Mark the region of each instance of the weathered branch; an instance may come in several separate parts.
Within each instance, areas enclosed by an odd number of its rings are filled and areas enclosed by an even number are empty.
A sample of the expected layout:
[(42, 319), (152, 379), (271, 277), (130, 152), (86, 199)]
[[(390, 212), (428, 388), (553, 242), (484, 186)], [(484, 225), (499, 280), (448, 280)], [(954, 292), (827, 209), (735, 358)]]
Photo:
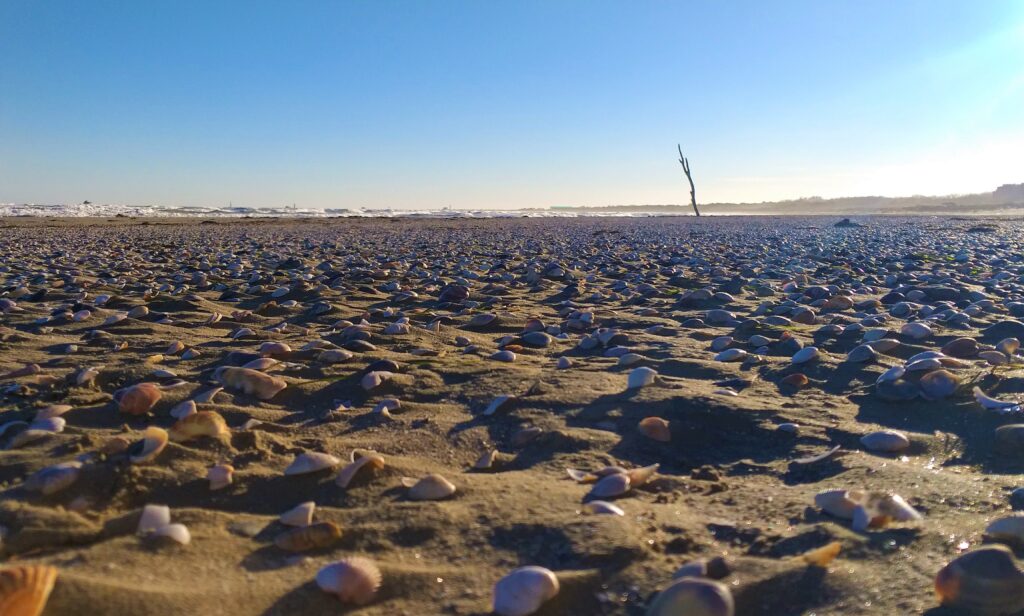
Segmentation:
[(697, 217), (701, 216), (700, 215), (695, 196), (695, 189), (691, 174), (689, 163), (687, 158), (683, 156), (680, 143), (676, 145), (679, 153), (679, 161), (682, 167), (690, 185), (691, 203)]

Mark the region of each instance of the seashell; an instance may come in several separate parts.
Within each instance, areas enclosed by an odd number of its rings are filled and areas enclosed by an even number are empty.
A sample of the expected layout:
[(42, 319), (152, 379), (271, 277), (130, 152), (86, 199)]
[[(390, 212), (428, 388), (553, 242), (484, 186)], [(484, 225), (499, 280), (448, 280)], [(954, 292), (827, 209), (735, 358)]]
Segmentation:
[(626, 473), (630, 480), (630, 487), (637, 487), (647, 482), (658, 470), (660, 466), (658, 463), (652, 465), (628, 470)]
[(988, 545), (964, 554), (951, 561), (939, 571), (935, 579), (935, 588), (941, 605), (962, 609), (969, 614), (999, 615), (1014, 614), (1024, 609), (1024, 576), (1010, 550), (1002, 545)]
[(279, 378), (254, 370), (246, 368), (220, 367), (215, 371), (214, 376), (224, 386), (239, 390), (248, 395), (252, 395), (261, 400), (269, 400), (287, 387), (286, 382)]
[(186, 400), (174, 406), (170, 411), (170, 415), (174, 418), (179, 420), (191, 415), (197, 413), (197, 406), (195, 400)]
[(984, 532), (985, 536), (992, 540), (1009, 544), (1013, 546), (1024, 546), (1024, 514), (1018, 513), (993, 520), (987, 527)]
[(363, 467), (369, 470), (379, 470), (384, 468), (385, 462), (384, 457), (374, 452), (367, 452), (361, 453), (353, 451), (352, 461), (339, 472), (335, 481), (336, 485), (342, 488), (347, 488), (351, 482)]
[(861, 344), (849, 352), (846, 358), (846, 362), (857, 363), (861, 363), (876, 360), (878, 356), (878, 352), (869, 344)]
[(275, 537), (274, 545), (283, 550), (293, 552), (299, 552), (325, 548), (335, 543), (341, 536), (341, 528), (332, 522), (323, 522), (290, 529)]
[(826, 545), (809, 551), (802, 554), (799, 558), (808, 564), (819, 567), (825, 568), (837, 557), (841, 550), (842, 544), (838, 541), (833, 541)]
[(538, 611), (543, 604), (556, 596), (560, 588), (558, 579), (554, 573), (546, 568), (535, 566), (527, 566), (515, 569), (500, 579), (495, 585), (493, 591), (493, 611), (500, 616), (528, 616)]
[(864, 493), (860, 491), (850, 491), (843, 489), (831, 489), (819, 493), (815, 495), (814, 500), (816, 506), (826, 513), (835, 517), (846, 519), (852, 519), (855, 510), (863, 499)]
[(142, 415), (150, 411), (161, 398), (162, 394), (159, 386), (154, 383), (144, 382), (120, 390), (114, 394), (114, 399), (118, 404), (119, 412), (135, 415)]
[(1007, 355), (997, 350), (983, 350), (978, 353), (978, 358), (986, 361), (990, 366), (997, 366), (1009, 363)]
[(985, 409), (994, 410), (1009, 409), (1015, 407), (1020, 406), (1020, 403), (1009, 401), (1004, 401), (993, 398), (990, 397), (983, 392), (980, 387), (976, 386), (973, 389), (973, 394), (976, 401)]
[(261, 357), (245, 363), (240, 367), (260, 371), (266, 370), (280, 363), (279, 361), (270, 357)]
[(787, 433), (792, 434), (798, 434), (800, 427), (797, 423), (785, 422), (785, 423), (779, 424), (776, 428), (776, 430)]
[(916, 340), (921, 340), (929, 337), (933, 334), (931, 328), (925, 323), (918, 321), (913, 321), (903, 325), (900, 330), (900, 334), (909, 338)]
[(745, 350), (736, 348), (729, 348), (715, 355), (714, 360), (721, 362), (735, 362), (742, 361), (749, 355)]
[(863, 500), (854, 510), (852, 521), (852, 527), (855, 531), (863, 532), (871, 528), (885, 527), (890, 521), (909, 521), (918, 520), (923, 517), (898, 495), (882, 492), (870, 492), (865, 495)]
[(39, 410), (34, 417), (34, 421), (38, 421), (46, 419), (59, 417), (72, 409), (73, 407), (69, 405), (51, 405)]
[(935, 370), (943, 367), (943, 364), (940, 358), (932, 357), (911, 361), (909, 361), (905, 366), (907, 372), (918, 372)]
[(515, 401), (516, 396), (503, 395), (495, 398), (485, 409), (482, 414), (486, 416), (494, 415), (499, 410), (505, 406), (511, 401)]
[(927, 373), (917, 382), (924, 398), (930, 400), (939, 400), (953, 394), (959, 386), (960, 380), (957, 376), (945, 370), (941, 369)]
[(233, 339), (241, 339), (239, 338), (254, 336), (255, 332), (250, 328), (244, 327), (235, 330), (230, 333), (229, 337)]
[(995, 348), (1009, 357), (1015, 356), (1020, 347), (1020, 340), (1012, 337), (1010, 338), (1006, 338), (997, 343)]
[(734, 616), (735, 612), (734, 602), (729, 588), (721, 583), (708, 579), (695, 577), (681, 577), (668, 586), (659, 593), (646, 612), (646, 616)]
[(387, 371), (370, 371), (361, 378), (361, 385), (365, 391), (369, 391), (379, 386), (392, 377), (394, 373)]
[(863, 342), (867, 343), (881, 340), (894, 333), (891, 330), (882, 328), (877, 328), (871, 329), (865, 331), (862, 337)]
[(821, 354), (817, 348), (813, 346), (809, 346), (801, 349), (792, 356), (791, 362), (793, 365), (797, 365), (809, 362), (819, 358)]
[(51, 495), (70, 487), (79, 477), (81, 473), (82, 463), (77, 461), (72, 461), (59, 464), (41, 469), (29, 477), (24, 484), (24, 488), (29, 491), (38, 492), (45, 496)]
[(300, 504), (279, 516), (279, 521), (283, 524), (291, 526), (303, 527), (311, 524), (316, 506), (314, 501), (308, 501)]
[(588, 499), (592, 498), (599, 499), (614, 497), (619, 496), (628, 492), (631, 486), (631, 479), (629, 475), (625, 473), (615, 473), (605, 476), (598, 480), (593, 486), (587, 496)]
[(720, 352), (726, 349), (732, 345), (734, 341), (733, 337), (729, 336), (720, 336), (712, 340), (710, 347), (713, 352)]
[(229, 434), (230, 432), (223, 417), (215, 411), (201, 411), (189, 415), (177, 421), (168, 432), (170, 440), (174, 442), (183, 442), (204, 436), (216, 438)]
[(327, 469), (333, 469), (341, 464), (341, 460), (333, 455), (319, 452), (306, 452), (298, 455), (288, 467), (284, 471), (284, 475), (295, 475), (313, 473)]
[(880, 353), (887, 353), (897, 348), (902, 344), (897, 340), (888, 338), (884, 338), (870, 343), (871, 348)]
[(43, 612), (59, 572), (55, 567), (40, 565), (22, 565), (6, 567), (0, 570), (0, 613), (4, 616), (39, 616)]
[(322, 363), (329, 364), (341, 363), (352, 359), (353, 353), (343, 349), (328, 349), (323, 351), (318, 355), (317, 360)]
[(638, 424), (638, 429), (643, 435), (654, 440), (662, 442), (667, 442), (671, 441), (671, 433), (668, 421), (662, 418), (653, 416), (642, 419)]
[(492, 468), (499, 452), (495, 449), (488, 449), (482, 453), (473, 466), (473, 469), (478, 470), (486, 470)]
[(410, 478), (403, 478), (402, 482), (408, 489), (408, 497), (412, 500), (439, 500), (447, 498), (453, 495), (456, 491), (456, 486), (439, 474), (429, 474), (418, 480)]
[(129, 452), (129, 460), (134, 464), (141, 464), (149, 462), (155, 459), (163, 450), (166, 446), (169, 439), (168, 433), (159, 427), (151, 426), (144, 431), (142, 441), (133, 445)]
[(211, 325), (219, 322), (223, 317), (223, 315), (217, 312), (213, 312), (205, 321), (204, 324)]
[(185, 350), (185, 345), (180, 341), (175, 341), (170, 344), (164, 352), (165, 354), (170, 355), (177, 355)]
[(146, 504), (142, 510), (137, 530), (137, 534), (144, 535), (166, 526), (170, 523), (170, 507), (163, 505)]
[[(54, 431), (39, 429), (34, 429), (30, 427), (15, 435), (8, 443), (7, 449), (16, 449), (31, 443), (45, 438), (52, 435)], [(25, 422), (9, 422), (6, 426), (17, 423), (21, 424)]]
[(139, 305), (141, 306), (136, 306), (127, 312), (127, 317), (137, 319), (147, 316), (150, 312), (147, 306), (143, 305)]
[(889, 368), (878, 377), (875, 382), (876, 386), (883, 383), (897, 380), (901, 378), (905, 375), (906, 371), (903, 366), (894, 366), (896, 367)]
[(193, 398), (196, 404), (205, 404), (212, 403), (216, 395), (224, 389), (221, 387), (215, 387), (198, 395)]
[(627, 389), (632, 389), (644, 387), (655, 383), (657, 377), (657, 373), (654, 369), (647, 367), (639, 367), (632, 370), (627, 377)]
[(619, 357), (618, 366), (628, 366), (633, 365), (645, 360), (646, 358), (642, 355), (635, 353), (625, 353)]
[(809, 384), (809, 380), (807, 376), (801, 373), (793, 373), (780, 380), (780, 384), (797, 389), (803, 388)]
[(233, 466), (226, 464), (219, 464), (208, 469), (206, 477), (210, 484), (210, 489), (214, 491), (222, 489), (226, 487), (232, 483), (234, 470)]
[(382, 582), (382, 577), (378, 567), (372, 560), (361, 557), (352, 557), (327, 565), (319, 570), (316, 576), (316, 582), (319, 588), (325, 592), (337, 595), (342, 602), (360, 605), (365, 605), (373, 600)]
[(572, 361), (567, 357), (558, 357), (558, 359), (556, 362), (556, 369), (566, 369), (572, 366)]
[(98, 367), (87, 367), (82, 370), (76, 375), (75, 380), (76, 385), (83, 386), (92, 383), (99, 374), (100, 370)]
[(167, 539), (182, 545), (187, 545), (191, 542), (191, 537), (190, 533), (185, 525), (178, 523), (166, 525), (153, 530), (149, 535), (153, 539)]
[(892, 430), (883, 430), (873, 432), (861, 437), (860, 441), (868, 450), (892, 453), (902, 451), (910, 446), (910, 441), (903, 433)]
[(275, 342), (269, 341), (261, 344), (257, 351), (262, 355), (269, 356), (280, 355), (284, 355), (292, 352), (291, 346), (283, 342)]
[(606, 514), (624, 516), (625, 512), (621, 508), (614, 504), (606, 501), (594, 500), (583, 505), (584, 511), (595, 514)]
[(965, 358), (972, 357), (978, 354), (979, 349), (979, 345), (973, 338), (961, 337), (953, 340), (945, 344), (940, 351), (945, 354), (957, 358)]
[(509, 362), (514, 362), (516, 359), (516, 355), (513, 351), (509, 350), (502, 350), (491, 354), (490, 359), (498, 361)]

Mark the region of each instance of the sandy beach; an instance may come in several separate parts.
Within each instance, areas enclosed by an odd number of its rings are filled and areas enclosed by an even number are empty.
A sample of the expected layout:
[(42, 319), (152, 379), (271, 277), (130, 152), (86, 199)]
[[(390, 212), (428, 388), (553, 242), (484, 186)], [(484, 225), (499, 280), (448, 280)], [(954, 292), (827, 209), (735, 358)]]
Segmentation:
[[(1024, 224), (1007, 218), (864, 218), (840, 227), (835, 217), (665, 218), (449, 220), (61, 219), (0, 219), (0, 557), (5, 567), (50, 565), (58, 572), (44, 615), (125, 614), (462, 614), (492, 614), (494, 585), (519, 566), (542, 566), (557, 577), (558, 593), (540, 602), (538, 616), (645, 614), (684, 564), (732, 597), (736, 614), (954, 614), (936, 598), (935, 577), (948, 562), (983, 545), (988, 525), (1021, 507), (1024, 429), (995, 431), (1018, 421), (1024, 392), (1020, 355), (1008, 340), (1024, 334)], [(369, 559), (382, 577), (363, 605), (342, 601), (316, 583), (321, 568), (351, 558)], [(318, 537), (299, 537), (279, 516), (311, 501)], [(139, 530), (146, 505), (168, 506), (170, 519)], [(843, 515), (818, 494), (839, 489), (851, 508)], [(989, 532), (986, 540), (1014, 544), (1014, 534)], [(967, 590), (980, 574), (967, 568), (961, 586)]]

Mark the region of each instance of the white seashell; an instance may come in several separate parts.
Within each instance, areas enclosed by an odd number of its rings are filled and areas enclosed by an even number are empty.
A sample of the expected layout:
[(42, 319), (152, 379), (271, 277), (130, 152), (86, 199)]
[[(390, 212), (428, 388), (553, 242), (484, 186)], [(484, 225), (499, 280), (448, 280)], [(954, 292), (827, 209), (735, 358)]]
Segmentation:
[(1024, 545), (1024, 513), (1017, 513), (994, 520), (987, 526), (984, 532), (985, 536), (995, 541), (1005, 542), (1014, 545)]
[(644, 356), (636, 353), (625, 353), (619, 357), (618, 366), (628, 366), (633, 365), (642, 361), (646, 359)]
[(558, 359), (556, 362), (556, 368), (561, 369), (566, 369), (572, 366), (572, 361), (567, 357), (558, 357)]
[(915, 321), (904, 324), (899, 331), (901, 335), (917, 340), (925, 339), (932, 335), (932, 329), (925, 323), (918, 321)]
[(623, 509), (612, 503), (606, 501), (594, 500), (583, 505), (584, 510), (596, 514), (607, 514), (623, 516), (625, 513)]
[(895, 366), (888, 369), (877, 378), (875, 384), (879, 385), (886, 382), (898, 380), (899, 378), (903, 377), (906, 371), (903, 366)]
[(906, 364), (905, 367), (907, 372), (914, 372), (939, 369), (943, 367), (943, 364), (940, 358), (929, 357), (917, 360)]
[(502, 395), (493, 400), (482, 413), (485, 416), (493, 415), (504, 406), (511, 401), (515, 400), (515, 396)]
[(1003, 365), (1009, 363), (1009, 359), (1007, 355), (997, 350), (984, 350), (979, 352), (977, 356), (978, 358), (986, 361), (989, 365), (996, 366)]
[(816, 359), (820, 357), (820, 352), (816, 347), (810, 346), (809, 347), (805, 347), (796, 352), (792, 357), (791, 362), (795, 365), (806, 363)]
[(726, 362), (736, 362), (744, 360), (749, 355), (745, 350), (736, 348), (729, 348), (715, 355), (715, 361)]
[(441, 500), (452, 496), (456, 491), (456, 486), (439, 474), (429, 474), (418, 480), (410, 478), (402, 478), (402, 484), (409, 488), (408, 493), (408, 497), (412, 500)]
[(614, 473), (603, 477), (595, 483), (588, 495), (588, 498), (595, 498), (599, 499), (618, 496), (627, 493), (631, 486), (631, 479), (629, 475), (625, 473)]
[(544, 603), (557, 595), (559, 591), (559, 581), (553, 572), (545, 568), (534, 566), (517, 568), (499, 580), (495, 585), (493, 591), (493, 611), (500, 616), (528, 616), (537, 612)]
[(341, 464), (341, 460), (333, 455), (320, 452), (307, 452), (298, 455), (290, 465), (284, 471), (284, 475), (295, 475), (312, 473), (327, 469), (333, 469)]
[(193, 400), (198, 404), (205, 404), (213, 402), (214, 399), (217, 394), (223, 391), (223, 387), (215, 387), (194, 397)]
[(654, 369), (647, 367), (639, 367), (632, 370), (629, 374), (627, 380), (627, 389), (641, 388), (652, 384), (656, 381), (657, 373)]
[(170, 507), (161, 505), (146, 504), (142, 511), (137, 530), (137, 534), (147, 534), (170, 524)]
[(891, 330), (882, 328), (868, 329), (863, 333), (862, 341), (866, 343), (881, 340), (893, 332)]
[(833, 516), (845, 519), (852, 519), (855, 510), (859, 505), (863, 497), (863, 492), (857, 491), (850, 491), (843, 489), (831, 489), (816, 494), (814, 498), (815, 505), (827, 513)]
[(721, 336), (712, 340), (710, 347), (712, 351), (720, 352), (726, 349), (732, 345), (734, 341), (733, 337), (729, 336)]
[(372, 560), (361, 557), (352, 557), (327, 565), (319, 570), (316, 576), (316, 583), (322, 591), (337, 595), (342, 602), (363, 605), (373, 600), (382, 582), (382, 576), (377, 566)]
[(234, 469), (231, 465), (225, 464), (219, 464), (208, 469), (206, 478), (210, 483), (210, 489), (216, 491), (224, 488), (232, 483)]
[(53, 417), (59, 417), (73, 408), (71, 405), (51, 405), (39, 410), (34, 417), (34, 422)]
[(309, 526), (312, 522), (316, 506), (315, 501), (308, 501), (300, 504), (279, 516), (279, 521), (286, 525), (300, 527)]
[(152, 531), (150, 537), (163, 537), (174, 541), (182, 545), (187, 545), (191, 542), (191, 537), (190, 533), (185, 525), (178, 523), (163, 526)]
[(910, 442), (906, 435), (900, 432), (892, 430), (882, 430), (867, 434), (859, 440), (868, 450), (892, 453), (902, 451), (910, 446)]
[(186, 400), (174, 406), (170, 411), (170, 415), (176, 419), (181, 419), (190, 415), (197, 413), (197, 407), (194, 400)]
[(1020, 406), (1021, 403), (1000, 400), (992, 398), (987, 395), (976, 385), (973, 389), (974, 398), (983, 408), (993, 410), (1006, 409), (1011, 408), (1016, 406)]

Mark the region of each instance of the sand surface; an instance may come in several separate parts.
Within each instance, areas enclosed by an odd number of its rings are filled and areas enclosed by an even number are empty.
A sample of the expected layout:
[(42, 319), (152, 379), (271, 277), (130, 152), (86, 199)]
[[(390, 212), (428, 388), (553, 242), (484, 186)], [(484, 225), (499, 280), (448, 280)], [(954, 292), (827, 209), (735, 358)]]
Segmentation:
[[(1011, 512), (1009, 492), (1019, 486), (1022, 458), (995, 446), (994, 429), (1015, 417), (980, 408), (970, 393), (975, 382), (994, 396), (1020, 400), (1024, 387), (1019, 364), (994, 368), (976, 357), (964, 358), (956, 393), (936, 399), (887, 400), (873, 385), (884, 370), (964, 335), (994, 345), (1005, 331), (984, 328), (1014, 318), (1012, 301), (1020, 299), (1024, 226), (1016, 221), (936, 218), (865, 219), (861, 228), (835, 228), (835, 218), (448, 220), (73, 220), (9, 219), (0, 221), (0, 297), (10, 300), (0, 321), (0, 375), (36, 363), (39, 372), (0, 378), (0, 423), (32, 421), (39, 408), (68, 404), (63, 430), (11, 448), (21, 423), (0, 437), (0, 556), (4, 564), (47, 563), (60, 569), (44, 614), (488, 614), (493, 583), (519, 565), (539, 565), (556, 572), (562, 591), (537, 614), (641, 614), (683, 563), (725, 555), (732, 571), (724, 580), (742, 614), (943, 614), (932, 589), (936, 572), (954, 556), (978, 546), (987, 523)], [(116, 439), (138, 442), (147, 426), (172, 427), (171, 408), (214, 387), (217, 367), (250, 362), (267, 340), (290, 345), (267, 370), (288, 385), (268, 401), (228, 388), (197, 408), (223, 415), (231, 434), (171, 443), (149, 463), (132, 464)], [(834, 487), (900, 494), (924, 519), (861, 531), (815, 507), (814, 494)], [(363, 608), (343, 604), (313, 582), (320, 566), (352, 555), (373, 558), (384, 576), (378, 595)], [(566, 469), (639, 468), (656, 464), (657, 475), (612, 500), (626, 515), (589, 514), (584, 505), (592, 486), (571, 480)], [(890, 316), (893, 304), (871, 304), (897, 288), (955, 288), (953, 307), (969, 319), (932, 322), (933, 335), (919, 341), (897, 333), (940, 301), (928, 296), (907, 316)], [(275, 547), (280, 514), (305, 501), (316, 501), (316, 520), (335, 522), (343, 531), (336, 544), (297, 554)], [(303, 452), (327, 452), (347, 462), (353, 450), (376, 450), (386, 465), (340, 489), (336, 469), (287, 477), (283, 470)], [(850, 327), (868, 318), (900, 344), (867, 363), (844, 362), (863, 332), (820, 333), (830, 323)], [(184, 546), (135, 535), (141, 508), (164, 504), (192, 536)], [(26, 477), (46, 467), (78, 459), (83, 463), (76, 482), (49, 496), (26, 490)], [(145, 380), (162, 385), (162, 397), (146, 416), (120, 413), (114, 392)], [(813, 322), (774, 325), (768, 314), (791, 317), (823, 296), (807, 290), (819, 284), (850, 295), (854, 307), (814, 309)], [(439, 501), (411, 501), (401, 479), (440, 473), (458, 488), (453, 496)], [(881, 428), (903, 431), (911, 446), (894, 455), (867, 451), (859, 438)], [(727, 334), (756, 360), (717, 362), (710, 341)], [(842, 553), (824, 570), (792, 557), (836, 540)], [(640, 434), (637, 422), (651, 416), (668, 420), (671, 439), (663, 443)], [(349, 360), (331, 364), (306, 344), (318, 340), (353, 349)], [(232, 485), (211, 491), (206, 469), (223, 462), (235, 467)], [(533, 318), (555, 333), (543, 348), (520, 339)], [(628, 374), (642, 365), (658, 372), (654, 384), (627, 390)], [(823, 352), (815, 361), (793, 367), (790, 358), (801, 343)], [(392, 374), (369, 392), (361, 383), (369, 366)], [(810, 378), (806, 388), (787, 388), (780, 380), (798, 371)], [(105, 320), (143, 304), (150, 313), (104, 325)], [(466, 285), (470, 296), (442, 298), (438, 294), (451, 283)], [(491, 469), (472, 470), (483, 451), (499, 452)], [(166, 351), (175, 340), (199, 353), (190, 359)], [(843, 451), (816, 463), (793, 462), (837, 447)], [(490, 416), (483, 413), (497, 396), (515, 396)], [(373, 410), (390, 397), (401, 403), (387, 415)], [(993, 300), (968, 312), (972, 291)], [(622, 367), (617, 346), (642, 357)], [(748, 340), (755, 334), (771, 339), (761, 353)], [(733, 313), (729, 322), (711, 323), (717, 308)], [(515, 361), (490, 358), (509, 344)], [(79, 373), (97, 367), (96, 378), (78, 384)], [(386, 333), (404, 315), (410, 327)]]

